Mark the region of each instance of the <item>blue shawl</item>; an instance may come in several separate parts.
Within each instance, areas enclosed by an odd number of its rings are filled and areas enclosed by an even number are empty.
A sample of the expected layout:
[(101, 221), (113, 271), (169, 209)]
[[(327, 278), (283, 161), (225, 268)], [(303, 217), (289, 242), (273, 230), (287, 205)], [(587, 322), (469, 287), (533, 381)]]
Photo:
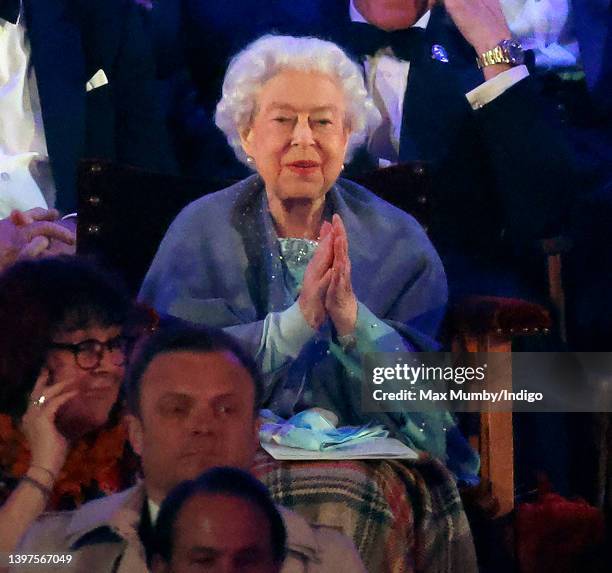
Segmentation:
[[(294, 303), (286, 286), (276, 231), (268, 209), (266, 194), (261, 177), (254, 175), (230, 187), (203, 197), (187, 206), (173, 222), (162, 242), (142, 286), (140, 299), (154, 307), (159, 313), (222, 328), (235, 335), (255, 354), (259, 346), (266, 314), (286, 310)], [(355, 183), (340, 179), (326, 195), (326, 217), (338, 212), (347, 230), (353, 289), (358, 300), (420, 350), (433, 350), (432, 339), (443, 316), (447, 299), (446, 279), (439, 257), (420, 225), (410, 216)], [(264, 374), (266, 385), (266, 406), (286, 417), (298, 409), (314, 405), (330, 409), (338, 415), (341, 424), (381, 423), (409, 444), (445, 459), (448, 421), (434, 414), (410, 414), (392, 413), (364, 414), (361, 410), (360, 382), (330, 353), (328, 341), (316, 336), (305, 345), (297, 359), (280, 370)]]

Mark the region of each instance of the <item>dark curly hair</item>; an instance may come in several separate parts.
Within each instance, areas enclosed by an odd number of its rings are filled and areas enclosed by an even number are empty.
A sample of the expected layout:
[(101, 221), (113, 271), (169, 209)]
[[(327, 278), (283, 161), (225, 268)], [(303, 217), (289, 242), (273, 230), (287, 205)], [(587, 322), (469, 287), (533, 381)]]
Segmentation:
[(61, 256), (52, 258), (19, 262), (0, 274), (0, 410), (15, 417), (21, 416), (25, 410), (28, 396), (45, 361), (49, 343), (58, 332), (67, 332), (94, 326), (125, 326), (134, 311), (129, 295), (117, 278), (108, 274), (93, 263), (78, 257)]

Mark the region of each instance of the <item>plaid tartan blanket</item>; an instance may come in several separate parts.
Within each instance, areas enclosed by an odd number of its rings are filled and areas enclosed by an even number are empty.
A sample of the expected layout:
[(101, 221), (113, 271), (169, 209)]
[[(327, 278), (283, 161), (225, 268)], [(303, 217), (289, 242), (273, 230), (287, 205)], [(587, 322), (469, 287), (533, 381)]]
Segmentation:
[(257, 477), (267, 485), (276, 502), (301, 514), (311, 522), (337, 528), (352, 538), (367, 568), (370, 573), (477, 573), (478, 569), (472, 537), (455, 482), (443, 465), (426, 455), (417, 461), (391, 460), (310, 461), (306, 462), (277, 461), (262, 451), (258, 455), (255, 470)]

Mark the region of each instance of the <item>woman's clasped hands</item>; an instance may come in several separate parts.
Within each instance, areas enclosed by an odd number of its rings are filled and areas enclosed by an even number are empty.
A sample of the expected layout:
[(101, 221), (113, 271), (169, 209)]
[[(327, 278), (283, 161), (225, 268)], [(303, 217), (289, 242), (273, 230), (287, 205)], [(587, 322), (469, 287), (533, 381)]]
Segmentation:
[(357, 317), (357, 300), (352, 289), (350, 260), (348, 254), (348, 240), (345, 227), (339, 215), (335, 214), (331, 223), (324, 221), (321, 227), (318, 247), (305, 272), (302, 288), (298, 300), (301, 311), (305, 319), (312, 328), (318, 330), (325, 322), (328, 317), (333, 324), (338, 336), (345, 336), (354, 333)]

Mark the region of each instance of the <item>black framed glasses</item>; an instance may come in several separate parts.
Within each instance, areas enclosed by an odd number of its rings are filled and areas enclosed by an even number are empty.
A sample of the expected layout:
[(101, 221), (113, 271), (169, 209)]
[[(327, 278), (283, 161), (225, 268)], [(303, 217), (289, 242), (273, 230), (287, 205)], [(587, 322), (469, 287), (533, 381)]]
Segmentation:
[(55, 342), (50, 343), (49, 348), (68, 351), (72, 353), (75, 359), (76, 364), (83, 370), (91, 370), (97, 368), (100, 364), (105, 351), (109, 354), (110, 360), (115, 366), (121, 366), (125, 364), (133, 341), (133, 339), (123, 336), (117, 336), (105, 342), (100, 341), (96, 339), (88, 339), (75, 344)]

